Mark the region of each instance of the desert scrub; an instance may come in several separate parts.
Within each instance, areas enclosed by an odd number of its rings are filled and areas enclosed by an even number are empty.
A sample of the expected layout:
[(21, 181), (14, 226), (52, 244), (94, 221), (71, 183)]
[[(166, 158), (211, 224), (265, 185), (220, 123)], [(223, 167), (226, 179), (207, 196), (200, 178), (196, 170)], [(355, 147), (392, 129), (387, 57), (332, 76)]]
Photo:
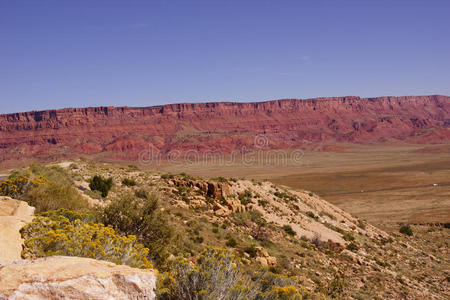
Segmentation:
[(411, 236), (413, 235), (413, 233), (412, 229), (410, 225), (402, 225), (399, 230), (399, 232), (406, 235)]
[(118, 264), (125, 264), (133, 267), (142, 268), (152, 268), (151, 264), (147, 259), (148, 249), (141, 244), (137, 243), (135, 236), (123, 236), (116, 234), (113, 228), (99, 223), (94, 223), (90, 221), (89, 216), (66, 210), (58, 210), (49, 212), (39, 215), (30, 223), (21, 229), (21, 234), (24, 240), (24, 248), (22, 252), (22, 257), (29, 259), (34, 259), (40, 257), (59, 255), (85, 257), (109, 261)]
[(171, 262), (169, 273), (164, 273), (159, 275), (157, 285), (157, 290), (158, 298), (166, 300), (217, 299), (251, 299), (255, 293), (250, 284), (249, 279), (245, 277), (241, 269), (241, 262), (235, 258), (231, 251), (223, 249), (217, 249), (208, 247), (201, 252), (200, 256), (196, 259), (186, 256), (180, 256)]
[(348, 244), (346, 248), (351, 251), (355, 252), (359, 250), (359, 246), (353, 241), (352, 242)]
[(79, 211), (88, 209), (88, 204), (85, 198), (84, 199), (74, 186), (66, 182), (57, 182), (51, 181), (37, 186), (30, 190), (22, 199), (35, 208), (36, 213), (52, 210), (56, 210), (62, 208)]
[(347, 241), (354, 241), (355, 239), (355, 238), (352, 233), (345, 231), (344, 232), (342, 235), (344, 240)]
[(136, 190), (134, 194), (135, 194), (135, 196), (141, 199), (147, 199), (147, 201), (150, 197), (150, 195), (147, 191), (143, 189), (138, 189), (140, 190)]
[(212, 179), (212, 180), (223, 183), (228, 183), (228, 179), (224, 177), (220, 176), (219, 177), (213, 178)]
[(174, 179), (174, 175), (170, 174), (162, 174), (161, 177), (161, 179), (166, 179), (164, 180), (170, 179)]
[(318, 220), (318, 216), (316, 216), (312, 211), (309, 211), (305, 212), (305, 216), (306, 214), (307, 216), (316, 220)]
[(245, 211), (247, 212), (232, 213), (231, 216), (233, 221), (235, 225), (240, 226), (248, 226), (252, 223), (260, 224), (265, 225), (266, 223), (265, 219), (262, 216), (259, 212), (255, 211)]
[(118, 199), (112, 200), (110, 204), (101, 212), (100, 218), (105, 225), (110, 225), (118, 232), (125, 235), (131, 234), (136, 236), (139, 242), (143, 243), (149, 250), (149, 256), (161, 265), (169, 255), (168, 251), (169, 247), (176, 247), (173, 243), (174, 233), (173, 228), (169, 225), (167, 213), (160, 210), (158, 197), (154, 194), (149, 195), (147, 199), (136, 198), (130, 192)]
[(251, 198), (252, 200), (253, 195), (251, 191), (247, 189), (242, 193), (240, 193), (238, 197), (242, 205), (244, 205), (244, 206), (250, 203), (251, 203)]
[(187, 256), (180, 256), (170, 262), (170, 272), (162, 273), (159, 274), (157, 284), (157, 291), (158, 299), (169, 300), (173, 300), (178, 299), (183, 300), (187, 299), (206, 300), (212, 299), (257, 300), (270, 300), (274, 299), (285, 300), (310, 299), (311, 294), (303, 288), (296, 288), (292, 279), (286, 276), (274, 274), (270, 272), (258, 271), (252, 280), (244, 273), (241, 261), (235, 257), (232, 251), (224, 249), (219, 249), (207, 247), (201, 253), (198, 258)]
[(123, 185), (131, 187), (132, 186), (136, 186), (137, 184), (135, 180), (134, 179), (124, 178), (122, 181), (122, 183)]
[(290, 225), (285, 225), (282, 227), (285, 232), (289, 235), (291, 236), (295, 236), (296, 234), (296, 233)]
[(230, 237), (229, 237), (226, 242), (226, 246), (228, 247), (232, 247), (233, 248), (237, 246), (237, 242), (234, 238)]
[(252, 245), (245, 248), (244, 251), (246, 253), (252, 258), (255, 258), (257, 255), (257, 250), (254, 244), (252, 244)]
[(258, 205), (263, 207), (265, 208), (269, 203), (267, 200), (263, 199), (259, 199), (258, 201)]
[(275, 196), (286, 202), (289, 201), (295, 201), (298, 199), (295, 196), (289, 193), (283, 191), (283, 192), (276, 191), (275, 193), (274, 191), (274, 196)]
[(89, 181), (89, 186), (92, 191), (97, 191), (101, 192), (101, 195), (103, 198), (107, 196), (112, 186), (112, 178), (110, 178), (106, 179), (98, 175), (96, 175)]
[(318, 214), (321, 216), (326, 216), (332, 220), (336, 220), (336, 217), (333, 215), (327, 212), (323, 211), (322, 211)]

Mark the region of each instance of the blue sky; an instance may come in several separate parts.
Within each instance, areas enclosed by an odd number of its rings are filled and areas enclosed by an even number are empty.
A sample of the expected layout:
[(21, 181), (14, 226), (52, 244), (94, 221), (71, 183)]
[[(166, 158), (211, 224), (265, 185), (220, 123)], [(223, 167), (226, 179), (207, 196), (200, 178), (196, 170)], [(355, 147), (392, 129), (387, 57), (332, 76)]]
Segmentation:
[(215, 101), (260, 101), (272, 99), (354, 95), (361, 96), (450, 94), (450, 0), (331, 1), (212, 1), (118, 1), (114, 0), (40, 1), (0, 0), (0, 113), (70, 107), (103, 106), (148, 106), (169, 103)]

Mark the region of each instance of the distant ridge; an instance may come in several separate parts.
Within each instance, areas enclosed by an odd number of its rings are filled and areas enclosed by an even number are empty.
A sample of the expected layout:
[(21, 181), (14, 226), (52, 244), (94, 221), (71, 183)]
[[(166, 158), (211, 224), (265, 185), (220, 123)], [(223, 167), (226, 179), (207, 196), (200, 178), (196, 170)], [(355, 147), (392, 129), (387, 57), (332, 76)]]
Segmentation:
[(146, 107), (103, 107), (71, 108), (4, 114), (0, 115), (0, 157), (2, 161), (27, 157), (43, 158), (56, 155), (66, 157), (76, 156), (82, 154), (94, 154), (103, 153), (112, 159), (138, 159), (140, 153), (150, 145), (164, 153), (175, 149), (181, 151), (223, 151), (228, 153), (242, 146), (252, 146), (256, 135), (264, 135), (267, 140), (266, 149), (284, 149), (298, 147), (305, 143), (380, 143), (394, 141), (425, 144), (446, 142), (450, 140), (450, 97), (438, 95), (416, 96), (363, 98), (354, 96), (305, 99), (287, 99), (259, 102), (231, 102), (183, 103)]

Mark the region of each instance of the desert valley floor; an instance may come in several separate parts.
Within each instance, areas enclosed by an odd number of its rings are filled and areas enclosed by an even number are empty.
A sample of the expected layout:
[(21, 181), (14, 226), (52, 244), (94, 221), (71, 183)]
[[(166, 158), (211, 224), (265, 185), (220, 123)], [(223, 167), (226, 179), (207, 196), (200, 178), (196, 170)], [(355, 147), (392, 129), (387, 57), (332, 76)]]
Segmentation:
[(256, 163), (252, 167), (238, 163), (228, 166), (219, 165), (208, 162), (202, 162), (195, 164), (166, 164), (146, 167), (173, 172), (187, 172), (193, 175), (210, 177), (223, 176), (230, 176), (260, 179), (268, 179), (273, 182), (293, 188), (311, 190), (330, 202), (351, 213), (379, 226), (392, 225), (400, 222), (417, 223), (441, 223), (448, 222), (450, 218), (450, 144), (442, 145), (398, 145), (394, 146), (356, 145), (349, 145), (339, 152), (322, 152), (305, 150), (303, 158), (299, 164), (280, 167), (276, 164), (260, 164)]

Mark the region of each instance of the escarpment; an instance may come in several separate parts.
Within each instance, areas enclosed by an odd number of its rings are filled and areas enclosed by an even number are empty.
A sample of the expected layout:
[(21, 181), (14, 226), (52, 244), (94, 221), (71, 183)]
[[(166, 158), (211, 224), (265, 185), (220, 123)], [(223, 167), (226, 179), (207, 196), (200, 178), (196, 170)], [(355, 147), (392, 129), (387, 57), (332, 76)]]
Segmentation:
[(33, 157), (44, 157), (54, 155), (69, 157), (81, 154), (94, 154), (103, 153), (112, 158), (139, 159), (139, 154), (151, 147), (164, 154), (170, 150), (187, 151), (221, 151), (228, 153), (244, 146), (251, 147), (255, 146), (255, 136), (264, 135), (263, 145), (257, 145), (266, 149), (287, 149), (315, 143), (375, 143), (395, 141), (424, 144), (445, 142), (450, 140), (450, 96), (429, 96), (383, 97), (376, 98), (344, 97), (308, 99), (289, 99), (249, 103), (222, 102), (216, 103), (184, 103), (140, 108), (124, 107), (69, 108), (65, 109), (17, 113), (0, 115), (0, 160), (19, 159), (24, 156)]

